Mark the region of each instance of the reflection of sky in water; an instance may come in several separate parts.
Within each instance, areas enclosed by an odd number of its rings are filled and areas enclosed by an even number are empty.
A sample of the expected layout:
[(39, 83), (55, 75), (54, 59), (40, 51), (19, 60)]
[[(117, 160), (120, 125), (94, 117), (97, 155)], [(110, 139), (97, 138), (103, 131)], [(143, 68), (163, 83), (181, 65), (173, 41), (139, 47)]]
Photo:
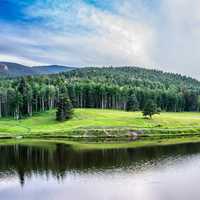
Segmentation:
[(199, 200), (200, 192), (199, 188), (200, 180), (200, 154), (177, 157), (175, 160), (173, 157), (169, 157), (162, 160), (151, 162), (145, 162), (139, 166), (142, 168), (140, 169), (133, 165), (126, 169), (122, 168), (98, 170), (92, 171), (94, 170), (83, 172), (74, 170), (66, 173), (63, 179), (57, 179), (52, 175), (46, 176), (45, 174), (41, 175), (37, 174), (26, 178), (26, 183), (22, 188), (20, 185), (17, 174), (10, 177), (1, 178), (0, 185), (0, 199), (5, 200), (59, 200), (65, 199), (74, 200), (134, 200), (132, 199), (141, 200), (189, 200), (187, 199), (195, 200)]

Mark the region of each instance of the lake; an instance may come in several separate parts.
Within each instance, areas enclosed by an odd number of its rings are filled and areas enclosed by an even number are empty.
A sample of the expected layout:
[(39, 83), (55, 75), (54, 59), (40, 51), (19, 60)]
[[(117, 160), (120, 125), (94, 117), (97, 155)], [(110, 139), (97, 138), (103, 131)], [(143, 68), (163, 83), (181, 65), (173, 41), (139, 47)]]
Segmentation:
[(200, 199), (200, 144), (186, 144), (158, 147), (149, 147), (134, 149), (125, 149), (78, 151), (67, 145), (57, 144), (41, 144), (39, 145), (14, 145), (0, 146), (0, 199), (4, 200), (98, 200), (177, 200)]

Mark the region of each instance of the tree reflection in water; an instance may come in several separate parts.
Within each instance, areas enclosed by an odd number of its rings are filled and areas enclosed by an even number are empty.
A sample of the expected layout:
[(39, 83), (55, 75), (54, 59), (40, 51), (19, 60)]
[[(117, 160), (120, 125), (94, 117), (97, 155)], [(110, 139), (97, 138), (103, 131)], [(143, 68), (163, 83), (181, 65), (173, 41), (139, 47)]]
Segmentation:
[(144, 163), (155, 164), (160, 162), (163, 159), (173, 156), (173, 158), (187, 154), (200, 153), (200, 144), (187, 144), (157, 147), (150, 147), (134, 149), (121, 149), (105, 150), (75, 151), (70, 146), (61, 144), (47, 145), (43, 145), (14, 145), (0, 146), (0, 179), (6, 177), (17, 175), (22, 187), (25, 183), (25, 179), (34, 176), (45, 176), (48, 178), (50, 175), (54, 177), (59, 181), (66, 177), (68, 173), (84, 173), (88, 171), (96, 171), (114, 169), (118, 168), (122, 169), (131, 169), (134, 174), (134, 170), (143, 170), (145, 167)]

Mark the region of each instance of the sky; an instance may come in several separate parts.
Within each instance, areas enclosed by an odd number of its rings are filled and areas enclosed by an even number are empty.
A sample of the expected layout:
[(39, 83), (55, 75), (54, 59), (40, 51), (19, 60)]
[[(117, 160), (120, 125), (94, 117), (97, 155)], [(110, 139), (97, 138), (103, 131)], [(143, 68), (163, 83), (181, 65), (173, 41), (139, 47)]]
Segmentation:
[(19, 0), (0, 0), (0, 60), (3, 61), (15, 62), (30, 66), (37, 65), (56, 64), (81, 67), (86, 66), (138, 66), (179, 73), (200, 79), (200, 58), (199, 54), (200, 50), (200, 0)]

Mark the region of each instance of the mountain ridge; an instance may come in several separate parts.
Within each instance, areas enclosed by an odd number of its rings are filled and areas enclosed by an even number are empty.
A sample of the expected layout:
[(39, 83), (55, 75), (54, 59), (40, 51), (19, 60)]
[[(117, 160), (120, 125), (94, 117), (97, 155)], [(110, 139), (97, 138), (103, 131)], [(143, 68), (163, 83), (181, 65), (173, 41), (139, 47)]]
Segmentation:
[(28, 66), (12, 62), (0, 61), (0, 76), (18, 77), (19, 76), (37, 75), (54, 74), (55, 74), (72, 70), (77, 68), (65, 66), (59, 65), (55, 65), (37, 66)]
[(135, 85), (135, 86), (142, 83), (144, 87), (149, 87), (153, 88), (158, 87), (158, 88), (163, 86), (161, 85), (165, 85), (165, 87), (171, 87), (174, 85), (178, 86), (177, 85), (181, 86), (181, 88), (187, 87), (188, 88), (195, 86), (195, 87), (200, 88), (200, 82), (199, 80), (189, 76), (178, 74), (179, 73), (166, 72), (159, 70), (143, 68), (136, 66), (125, 66), (121, 67), (104, 67), (100, 68), (96, 67), (91, 67), (79, 68), (75, 70), (64, 73), (67, 78), (74, 79), (81, 82), (89, 80), (91, 81), (98, 82), (103, 84), (104, 83), (117, 84), (121, 86), (128, 85)]
[[(157, 77), (156, 79), (162, 82), (164, 77), (168, 79), (169, 79), (169, 84), (172, 77), (172, 76), (182, 80), (189, 80), (195, 84), (200, 84), (200, 80), (190, 76), (179, 74), (180, 73), (167, 72), (160, 70), (152, 69), (141, 67), (135, 66), (103, 67), (85, 67), (81, 68), (68, 66), (58, 65), (50, 65), (32, 66), (28, 66), (12, 62), (0, 61), (0, 77), (4, 76), (13, 77), (23, 76), (36, 75), (46, 75), (62, 73), (66, 74), (66, 76), (78, 76), (80, 79), (83, 75), (85, 77), (87, 76), (93, 79), (93, 77), (97, 75), (96, 73), (98, 70), (98, 76), (105, 76), (103, 75), (109, 76), (114, 73), (116, 75), (120, 74), (118, 72), (128, 76), (128, 80), (133, 79), (137, 79), (141, 78), (143, 79), (147, 78), (148, 80), (153, 78), (154, 79), (156, 75)], [(140, 75), (137, 78), (136, 75)]]

